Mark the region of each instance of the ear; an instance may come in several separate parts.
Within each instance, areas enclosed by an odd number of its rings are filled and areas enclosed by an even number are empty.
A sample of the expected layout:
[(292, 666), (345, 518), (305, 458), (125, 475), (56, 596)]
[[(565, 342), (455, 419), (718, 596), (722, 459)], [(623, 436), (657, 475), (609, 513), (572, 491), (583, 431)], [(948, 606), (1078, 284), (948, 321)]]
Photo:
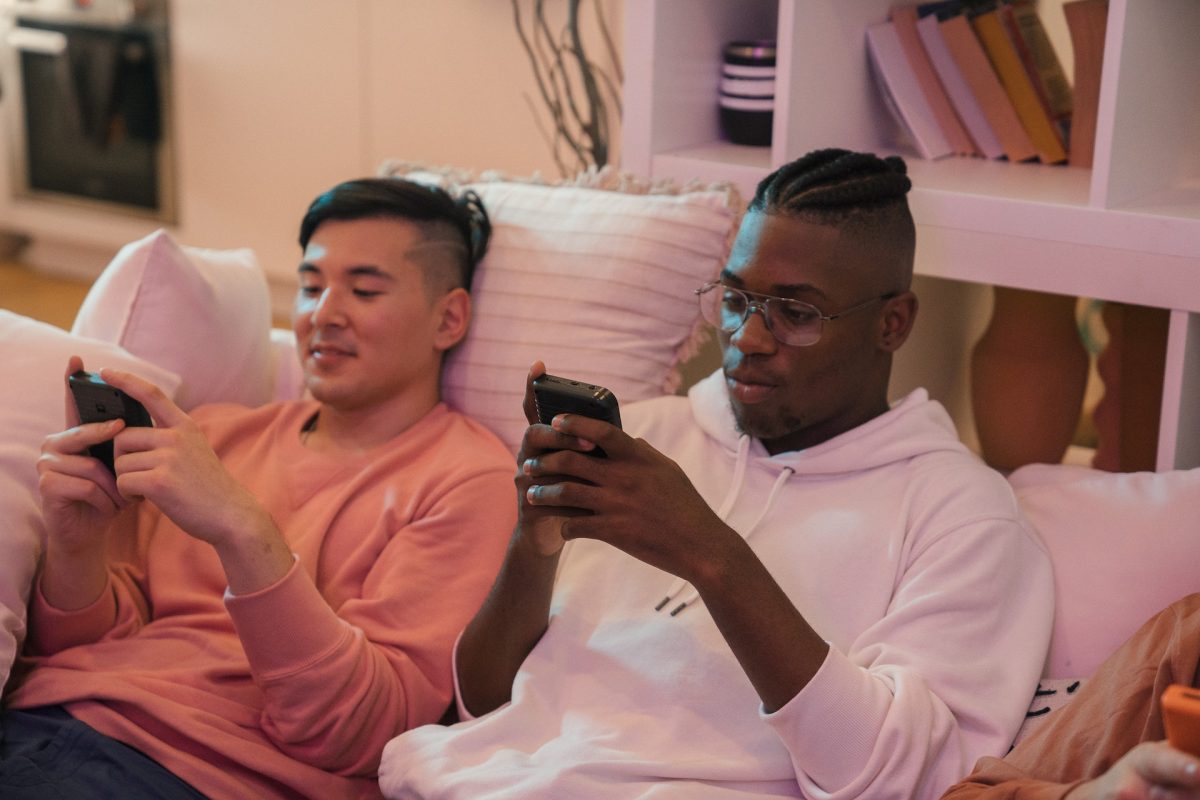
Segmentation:
[(453, 289), (441, 297), (437, 302), (437, 327), (434, 338), (435, 347), (444, 352), (458, 344), (465, 336), (469, 327), (472, 310), (470, 294), (462, 287)]
[(906, 291), (886, 301), (880, 320), (879, 346), (884, 352), (893, 353), (901, 347), (910, 335), (918, 310), (918, 299), (912, 291)]

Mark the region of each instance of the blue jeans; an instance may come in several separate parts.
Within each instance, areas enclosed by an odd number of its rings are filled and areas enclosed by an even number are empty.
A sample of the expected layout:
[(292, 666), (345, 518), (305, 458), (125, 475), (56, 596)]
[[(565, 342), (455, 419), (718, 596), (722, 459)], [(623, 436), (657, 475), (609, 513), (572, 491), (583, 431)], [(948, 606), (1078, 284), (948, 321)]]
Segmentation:
[(106, 800), (117, 797), (127, 800), (204, 800), (204, 795), (141, 752), (95, 730), (70, 716), (62, 707), (53, 706), (24, 710), (5, 710), (0, 716), (0, 796), (8, 800)]

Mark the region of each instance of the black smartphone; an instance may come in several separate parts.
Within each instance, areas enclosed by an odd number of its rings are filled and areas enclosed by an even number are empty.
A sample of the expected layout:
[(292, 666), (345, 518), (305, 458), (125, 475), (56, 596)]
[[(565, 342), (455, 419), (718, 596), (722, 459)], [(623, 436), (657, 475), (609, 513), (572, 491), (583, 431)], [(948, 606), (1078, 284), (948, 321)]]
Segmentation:
[[(118, 418), (123, 419), (128, 427), (152, 427), (151, 417), (142, 404), (123, 391), (106, 383), (96, 374), (81, 370), (68, 376), (68, 383), (82, 423), (102, 422)], [(115, 475), (113, 442), (109, 440), (89, 447), (89, 454), (102, 462)]]
[(544, 374), (533, 381), (534, 400), (540, 423), (549, 424), (556, 415), (562, 413), (572, 413), (602, 420), (621, 428), (618, 400), (614, 394), (605, 387), (548, 374)]

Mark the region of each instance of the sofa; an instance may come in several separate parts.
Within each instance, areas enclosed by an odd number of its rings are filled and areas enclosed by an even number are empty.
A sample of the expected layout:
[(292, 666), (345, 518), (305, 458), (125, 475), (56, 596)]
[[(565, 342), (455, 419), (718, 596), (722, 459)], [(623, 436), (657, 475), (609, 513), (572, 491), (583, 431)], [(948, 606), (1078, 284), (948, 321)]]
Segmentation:
[[(520, 409), (525, 371), (534, 359), (544, 359), (550, 371), (609, 386), (624, 404), (681, 388), (680, 365), (694, 354), (706, 335), (691, 290), (719, 273), (742, 212), (742, 202), (732, 187), (652, 183), (606, 169), (558, 184), (389, 161), (382, 174), (403, 175), (453, 188), (471, 187), (481, 195), (494, 221), (493, 243), (474, 280), (475, 317), (468, 339), (450, 356), (442, 380), (446, 401), (478, 418), (515, 450), (525, 423)], [(6, 378), (0, 385), (0, 677), (7, 675), (24, 634), (24, 611), (43, 538), (34, 464), (44, 436), (63, 427), (63, 370), (69, 354), (81, 355), (87, 368), (112, 366), (136, 372), (158, 384), (186, 410), (206, 402), (231, 401), (252, 405), (301, 395), (301, 378), (290, 331), (271, 327), (267, 279), (250, 250), (217, 251), (179, 244), (164, 230), (124, 247), (94, 283), (69, 332), (0, 309), (0, 344), (6, 354)], [(1049, 657), (1022, 736), (1051, 709), (1068, 701), (1079, 684), (1148, 617), (1180, 596), (1200, 590), (1200, 470), (1119, 474), (1066, 465), (1029, 465), (1008, 476), (1021, 507), (1042, 538), (1053, 563), (1058, 596)]]

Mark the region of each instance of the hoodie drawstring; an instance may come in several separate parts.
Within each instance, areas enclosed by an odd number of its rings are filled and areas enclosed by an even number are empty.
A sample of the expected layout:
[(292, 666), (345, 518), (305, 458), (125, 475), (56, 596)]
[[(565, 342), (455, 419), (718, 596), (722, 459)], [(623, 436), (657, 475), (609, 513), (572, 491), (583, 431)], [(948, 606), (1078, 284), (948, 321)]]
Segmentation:
[[(728, 492), (717, 513), (721, 520), (725, 521), (737, 500), (744, 483), (744, 476), (747, 465), (750, 437), (744, 434), (740, 440), (732, 483)], [(795, 472), (794, 468), (785, 466), (776, 480), (759, 515), (741, 536), (747, 541), (768, 514), (778, 494), (786, 482)], [(677, 578), (670, 586), (665, 597), (655, 607), (655, 611), (660, 611), (690, 586), (687, 581)], [(699, 598), (699, 592), (692, 588), (668, 613), (672, 617), (677, 615)]]
[[(725, 498), (716, 513), (721, 520), (725, 520), (736, 501), (742, 487), (744, 475), (747, 466), (750, 443), (750, 436), (742, 435), (739, 440), (733, 477)], [(660, 611), (688, 585), (684, 579), (676, 578), (667, 591), (666, 595), (655, 607), (655, 611)]]

